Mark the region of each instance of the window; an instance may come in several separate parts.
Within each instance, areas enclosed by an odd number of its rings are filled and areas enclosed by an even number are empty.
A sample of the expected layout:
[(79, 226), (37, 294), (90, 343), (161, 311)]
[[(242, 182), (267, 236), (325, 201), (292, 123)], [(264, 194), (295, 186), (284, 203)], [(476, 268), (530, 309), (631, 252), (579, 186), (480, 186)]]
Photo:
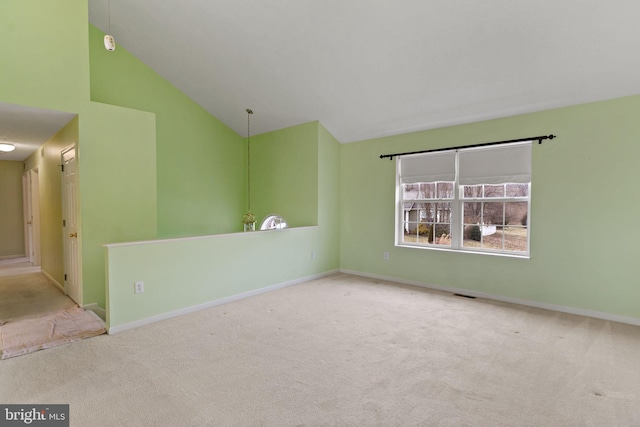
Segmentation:
[(531, 142), (522, 143), (401, 156), (397, 158), (397, 245), (406, 246), (495, 253), (529, 256), (529, 227), (531, 160)]

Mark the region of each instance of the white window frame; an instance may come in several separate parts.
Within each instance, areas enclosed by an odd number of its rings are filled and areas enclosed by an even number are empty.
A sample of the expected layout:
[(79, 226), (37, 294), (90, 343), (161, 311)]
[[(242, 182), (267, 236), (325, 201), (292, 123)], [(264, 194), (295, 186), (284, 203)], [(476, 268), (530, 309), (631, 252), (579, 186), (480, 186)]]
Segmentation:
[[(506, 190), (503, 197), (491, 197), (469, 198), (463, 197), (463, 186), (459, 182), (459, 154), (460, 150), (451, 150), (456, 151), (455, 160), (455, 166), (454, 195), (453, 199), (439, 199), (441, 198), (408, 200), (403, 199), (403, 184), (401, 180), (400, 168), (401, 156), (396, 157), (396, 209), (395, 246), (401, 247), (443, 251), (449, 251), (521, 258), (530, 258), (531, 220), (531, 193), (532, 189), (531, 182), (527, 182), (528, 190), (526, 197), (506, 197)], [(465, 202), (499, 203), (512, 202), (527, 202), (527, 245), (525, 252), (520, 252), (487, 248), (478, 248), (463, 246), (464, 234), (464, 228), (463, 207)], [(451, 202), (451, 246), (432, 243), (403, 242), (405, 218), (404, 203), (408, 202), (423, 203), (430, 203)], [(505, 182), (501, 184), (514, 184), (510, 182)], [(521, 181), (515, 184), (525, 184)]]

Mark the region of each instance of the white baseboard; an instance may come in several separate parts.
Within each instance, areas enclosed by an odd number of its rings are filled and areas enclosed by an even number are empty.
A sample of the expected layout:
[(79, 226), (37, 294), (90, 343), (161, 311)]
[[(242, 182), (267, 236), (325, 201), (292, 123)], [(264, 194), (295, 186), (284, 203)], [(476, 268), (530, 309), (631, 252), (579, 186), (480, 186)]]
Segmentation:
[(116, 326), (107, 328), (108, 335), (111, 335), (164, 320), (209, 308), (250, 297), (280, 289), (338, 273), (340, 270), (333, 270), (324, 273), (308, 276), (250, 291), (238, 294), (212, 301), (161, 314), (131, 322)]
[(17, 263), (24, 262), (28, 262), (30, 258), (23, 254), (16, 255), (10, 255), (0, 256), (0, 265), (5, 264)]
[(91, 303), (83, 305), (83, 309), (87, 311), (90, 311), (94, 313), (101, 319), (102, 323), (104, 323), (106, 319), (106, 310), (98, 306), (97, 303)]
[(624, 316), (608, 313), (589, 310), (523, 299), (459, 288), (435, 285), (392, 277), (384, 276), (346, 269), (340, 269), (341, 273), (349, 274), (378, 280), (382, 280), (392, 282), (420, 287), (447, 292), (460, 294), (492, 300), (527, 306), (589, 317), (640, 326), (640, 318)]
[(63, 285), (62, 285), (57, 281), (50, 275), (44, 270), (41, 270), (41, 273), (47, 277), (63, 294), (65, 294), (65, 290)]
[(37, 266), (31, 266), (27, 267), (22, 267), (14, 268), (0, 269), (0, 277), (7, 277), (26, 274), (37, 273), (41, 272), (41, 267)]

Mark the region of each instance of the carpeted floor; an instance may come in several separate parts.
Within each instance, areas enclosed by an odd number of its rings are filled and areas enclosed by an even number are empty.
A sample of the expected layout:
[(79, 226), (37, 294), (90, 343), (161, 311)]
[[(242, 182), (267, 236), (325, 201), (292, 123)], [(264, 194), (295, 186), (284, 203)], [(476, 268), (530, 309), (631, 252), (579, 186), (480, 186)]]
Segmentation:
[(176, 318), (112, 336), (102, 336), (0, 362), (0, 403), (69, 403), (72, 426), (581, 426), (640, 426), (640, 327), (477, 299), (473, 300), (436, 292), (339, 274)]

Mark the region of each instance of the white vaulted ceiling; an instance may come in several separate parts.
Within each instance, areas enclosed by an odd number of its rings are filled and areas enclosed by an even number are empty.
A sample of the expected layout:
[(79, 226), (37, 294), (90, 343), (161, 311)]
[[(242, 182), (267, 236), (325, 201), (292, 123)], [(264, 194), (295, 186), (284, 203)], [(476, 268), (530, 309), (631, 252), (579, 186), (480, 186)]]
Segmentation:
[[(640, 0), (540, 0), (536, 1), (502, 0), (169, 0), (110, 0), (111, 32), (117, 42), (238, 133), (246, 136), (246, 107), (253, 108), (252, 133), (256, 134), (319, 119), (341, 143), (517, 114), (640, 93), (640, 25)], [(89, 0), (90, 23), (107, 32), (107, 0)]]

